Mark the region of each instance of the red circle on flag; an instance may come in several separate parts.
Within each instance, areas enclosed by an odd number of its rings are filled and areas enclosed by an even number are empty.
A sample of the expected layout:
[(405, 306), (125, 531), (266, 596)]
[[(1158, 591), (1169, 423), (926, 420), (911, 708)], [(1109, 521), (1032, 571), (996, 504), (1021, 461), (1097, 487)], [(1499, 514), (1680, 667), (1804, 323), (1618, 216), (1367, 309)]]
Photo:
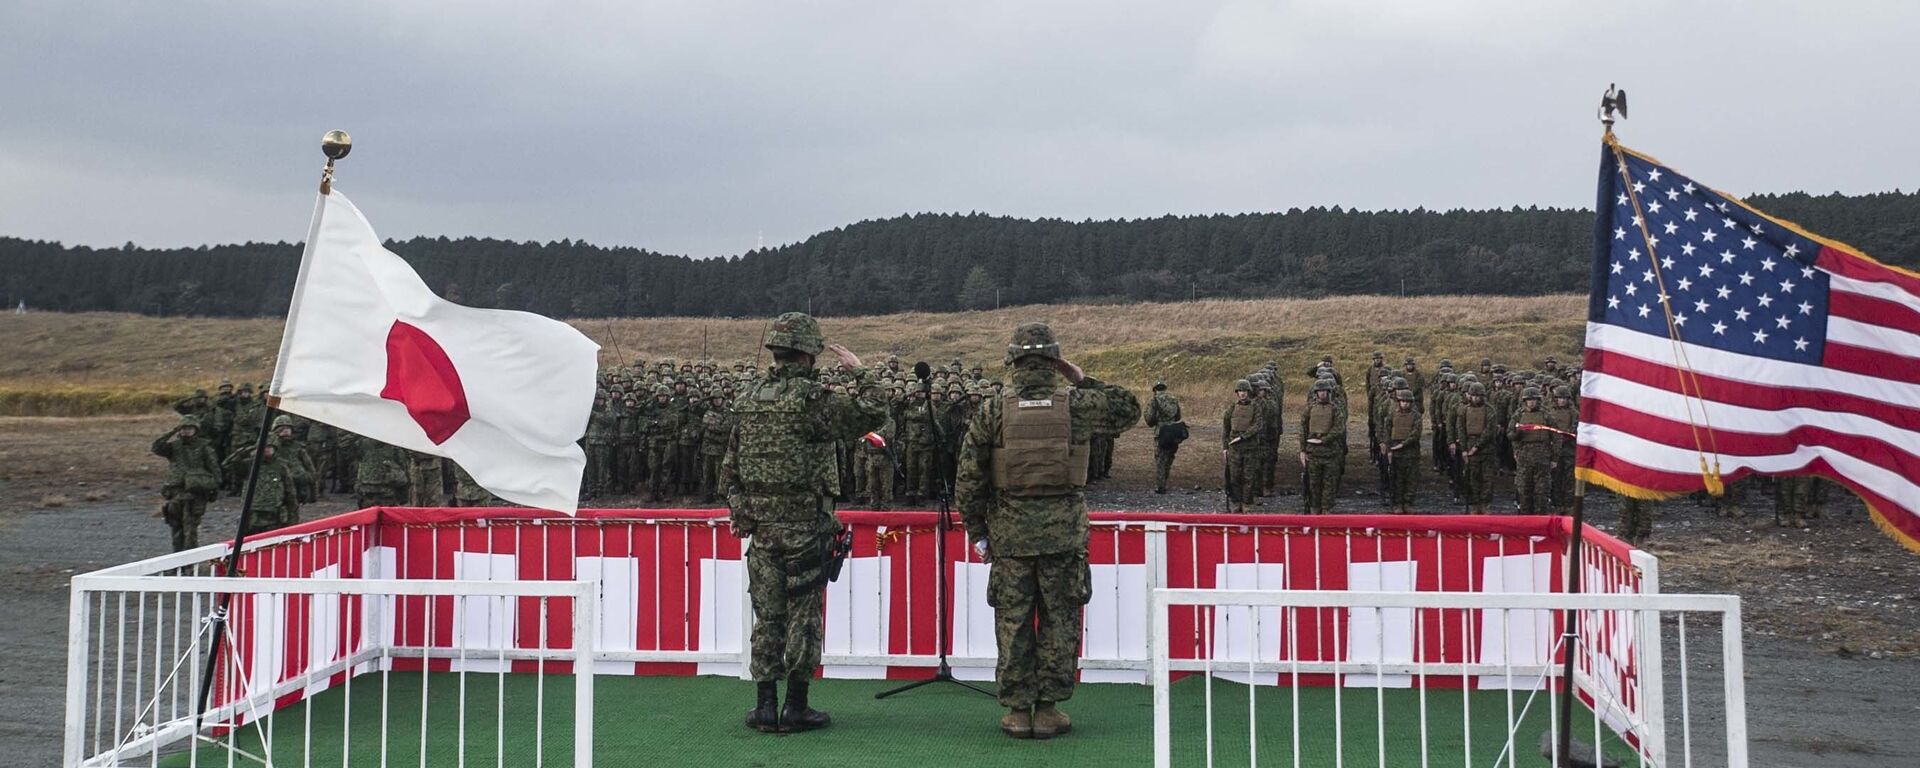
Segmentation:
[(401, 321), (394, 321), (386, 340), (387, 378), (380, 397), (401, 403), (434, 444), (439, 445), (452, 437), (470, 418), (467, 400), (457, 370), (440, 345), (423, 330)]

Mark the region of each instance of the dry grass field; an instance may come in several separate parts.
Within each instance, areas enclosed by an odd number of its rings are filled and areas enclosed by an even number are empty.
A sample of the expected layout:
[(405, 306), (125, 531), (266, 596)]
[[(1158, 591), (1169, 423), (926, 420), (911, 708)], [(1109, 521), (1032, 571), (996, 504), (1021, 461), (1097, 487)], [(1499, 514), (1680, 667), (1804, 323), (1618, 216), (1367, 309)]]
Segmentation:
[[(1357, 375), (1376, 348), (1396, 360), (1411, 353), (1430, 372), (1441, 357), (1476, 361), (1484, 354), (1510, 364), (1533, 365), (1544, 354), (1573, 355), (1579, 350), (1583, 297), (1559, 295), (1541, 297), (1348, 297), (1312, 300), (1212, 300), (1173, 304), (1027, 306), (990, 311), (823, 319), (828, 337), (873, 360), (890, 352), (908, 360), (979, 362), (994, 371), (1011, 328), (1024, 321), (1045, 320), (1053, 325), (1067, 354), (1097, 376), (1143, 388), (1159, 377), (1190, 402), (1197, 416), (1215, 411), (1235, 379), (1270, 359), (1280, 363), (1290, 399), (1306, 381), (1305, 369), (1323, 354), (1334, 354), (1344, 375)], [(0, 416), (65, 416), (151, 413), (195, 387), (211, 387), (224, 377), (261, 382), (270, 374), (281, 322), (265, 319), (160, 318), (112, 314), (0, 314)], [(573, 321), (578, 328), (602, 344), (604, 363), (656, 358), (729, 360), (755, 357), (768, 319), (665, 318)]]

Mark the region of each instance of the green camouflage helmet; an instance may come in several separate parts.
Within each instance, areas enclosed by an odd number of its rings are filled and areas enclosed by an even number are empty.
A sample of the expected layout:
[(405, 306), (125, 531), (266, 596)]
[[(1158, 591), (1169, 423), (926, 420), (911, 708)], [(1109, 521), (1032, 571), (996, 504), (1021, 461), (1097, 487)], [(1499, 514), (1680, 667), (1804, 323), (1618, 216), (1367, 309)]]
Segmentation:
[(1025, 356), (1039, 356), (1057, 360), (1062, 356), (1054, 334), (1046, 323), (1033, 322), (1020, 325), (1013, 333), (1006, 352), (1006, 362), (1010, 364)]
[(770, 349), (782, 348), (789, 349), (816, 356), (824, 349), (824, 338), (816, 320), (808, 314), (797, 312), (788, 312), (777, 317), (770, 327), (764, 346)]
[(1563, 385), (1553, 387), (1552, 392), (1553, 397), (1558, 398), (1571, 398), (1571, 392), (1569, 388)]
[(1528, 386), (1523, 388), (1521, 396), (1523, 400), (1537, 400), (1541, 399), (1541, 392), (1539, 388), (1532, 386)]
[(1474, 396), (1485, 396), (1486, 392), (1486, 386), (1476, 381), (1468, 385), (1467, 390), (1467, 394)]
[(653, 389), (654, 396), (659, 397), (671, 397), (673, 394), (672, 386), (665, 384), (658, 384)]
[(1412, 389), (1398, 389), (1395, 393), (1395, 400), (1402, 402), (1413, 402), (1415, 398)]
[(1164, 380), (1156, 380), (1152, 387), (1152, 391), (1163, 391), (1167, 389), (1167, 386)]
[(1238, 379), (1233, 386), (1234, 392), (1251, 392), (1253, 388), (1251, 382), (1246, 379)]
[(1330, 378), (1319, 378), (1313, 383), (1312, 392), (1332, 392), (1334, 389), (1334, 381)]
[(191, 427), (197, 430), (202, 426), (200, 418), (192, 414), (182, 414), (179, 419), (176, 429), (187, 427)]
[(295, 424), (292, 416), (283, 414), (275, 418), (270, 428), (275, 431), (284, 428), (294, 428)]

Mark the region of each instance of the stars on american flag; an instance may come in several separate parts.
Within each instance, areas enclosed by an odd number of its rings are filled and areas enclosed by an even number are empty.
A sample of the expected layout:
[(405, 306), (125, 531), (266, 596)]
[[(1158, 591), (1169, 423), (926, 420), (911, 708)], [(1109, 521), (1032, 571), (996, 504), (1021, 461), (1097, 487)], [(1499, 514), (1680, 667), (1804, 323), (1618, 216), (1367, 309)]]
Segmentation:
[(1671, 330), (1688, 343), (1787, 360), (1817, 361), (1824, 343), (1828, 275), (1812, 264), (1820, 246), (1786, 227), (1776, 227), (1757, 213), (1640, 156), (1626, 155), (1628, 181), (1615, 180), (1608, 231), (1600, 236), (1611, 248), (1599, 276), (1610, 282), (1604, 291), (1604, 321), (1664, 337)]

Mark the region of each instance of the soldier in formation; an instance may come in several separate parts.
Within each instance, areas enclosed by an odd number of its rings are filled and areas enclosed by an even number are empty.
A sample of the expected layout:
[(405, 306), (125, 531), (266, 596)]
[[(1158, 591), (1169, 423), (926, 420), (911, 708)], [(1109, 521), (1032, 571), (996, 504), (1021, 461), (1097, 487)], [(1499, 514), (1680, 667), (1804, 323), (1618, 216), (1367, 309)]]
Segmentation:
[(1257, 502), (1258, 485), (1256, 475), (1260, 469), (1260, 441), (1266, 433), (1267, 409), (1253, 400), (1253, 385), (1245, 378), (1234, 383), (1235, 401), (1227, 407), (1222, 419), (1222, 457), (1225, 464), (1226, 491), (1229, 512), (1242, 513), (1247, 511), (1247, 507)]

